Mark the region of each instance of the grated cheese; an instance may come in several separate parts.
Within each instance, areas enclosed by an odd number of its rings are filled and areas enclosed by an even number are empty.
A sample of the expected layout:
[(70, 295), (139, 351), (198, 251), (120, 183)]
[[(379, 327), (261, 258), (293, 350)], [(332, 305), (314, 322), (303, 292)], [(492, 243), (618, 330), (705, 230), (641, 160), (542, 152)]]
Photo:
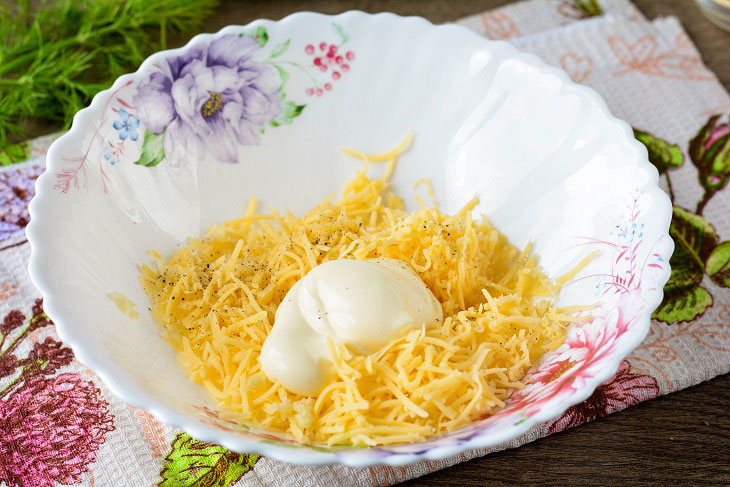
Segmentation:
[(136, 308), (136, 304), (123, 294), (115, 291), (108, 293), (109, 299), (116, 305), (121, 312), (131, 319), (135, 320), (140, 317), (139, 313)]
[[(161, 323), (191, 378), (204, 386), (218, 403), (224, 417), (252, 426), (290, 435), (300, 442), (370, 446), (417, 441), (455, 429), (499, 410), (512, 390), (524, 387), (519, 379), (545, 353), (562, 344), (568, 324), (577, 320), (571, 313), (585, 308), (556, 309), (552, 304), (560, 288), (542, 272), (529, 245), (520, 252), (484, 218), (475, 221), (470, 212), (478, 201), (472, 200), (454, 216), (445, 214), (433, 206), (406, 213), (401, 199), (387, 189), (398, 156), (411, 143), (411, 135), (395, 149), (372, 157), (350, 149), (342, 151), (364, 161), (366, 167), (347, 184), (339, 201), (331, 196), (301, 217), (283, 213), (256, 214), (256, 200), (252, 197), (243, 216), (214, 227), (203, 238), (191, 239), (167, 261), (154, 252), (156, 263), (142, 266), (141, 281), (152, 302), (152, 315)], [(261, 347), (273, 324), (276, 309), (287, 291), (314, 266), (333, 259), (369, 259), (381, 257), (408, 261), (442, 304), (445, 318), (440, 328), (412, 330), (371, 355), (362, 355), (343, 344), (329, 343), (337, 378), (315, 398), (299, 396), (268, 380), (258, 362)], [(385, 175), (375, 180), (366, 176), (372, 162), (385, 162)]]

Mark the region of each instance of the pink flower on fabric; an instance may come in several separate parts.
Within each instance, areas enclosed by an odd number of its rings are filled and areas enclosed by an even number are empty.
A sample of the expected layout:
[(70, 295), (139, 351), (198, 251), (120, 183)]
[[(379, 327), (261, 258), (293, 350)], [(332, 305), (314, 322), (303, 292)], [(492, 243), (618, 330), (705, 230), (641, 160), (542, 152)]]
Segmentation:
[(90, 463), (96, 461), (96, 455), (106, 433), (114, 429), (113, 418), (108, 411), (108, 405), (94, 384), (83, 380), (77, 373), (65, 373), (52, 378), (39, 375), (30, 379), (5, 401), (0, 401), (0, 481), (11, 487), (53, 487), (56, 483), (69, 484), (80, 482)]
[(46, 339), (42, 342), (35, 343), (27, 358), (19, 361), (19, 365), (24, 366), (24, 375), (29, 376), (41, 374), (46, 375), (51, 375), (64, 366), (70, 364), (73, 360), (73, 353), (70, 348), (64, 347), (62, 343), (57, 341), (50, 337), (46, 337)]
[(599, 386), (590, 398), (583, 402), (570, 408), (560, 417), (545, 424), (542, 429), (545, 434), (552, 434), (596, 419), (621, 410), (649, 399), (655, 398), (660, 394), (656, 378), (646, 375), (632, 374), (630, 366), (625, 360), (620, 366), (618, 371), (612, 379)]

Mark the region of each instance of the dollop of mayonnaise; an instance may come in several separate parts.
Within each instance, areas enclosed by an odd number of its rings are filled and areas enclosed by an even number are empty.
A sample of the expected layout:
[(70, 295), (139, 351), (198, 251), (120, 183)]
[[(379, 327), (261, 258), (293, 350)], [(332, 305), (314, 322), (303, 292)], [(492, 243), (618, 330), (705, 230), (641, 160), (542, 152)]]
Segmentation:
[(438, 324), (443, 320), (442, 307), (431, 291), (406, 262), (393, 259), (351, 260), (347, 259), (326, 262), (314, 268), (291, 288), (277, 309), (274, 325), (262, 348), (259, 360), (263, 371), (270, 380), (278, 380), (288, 391), (307, 396), (315, 396), (332, 377), (333, 369), (327, 342), (329, 337), (336, 343), (346, 343), (363, 353), (373, 353), (409, 329)]

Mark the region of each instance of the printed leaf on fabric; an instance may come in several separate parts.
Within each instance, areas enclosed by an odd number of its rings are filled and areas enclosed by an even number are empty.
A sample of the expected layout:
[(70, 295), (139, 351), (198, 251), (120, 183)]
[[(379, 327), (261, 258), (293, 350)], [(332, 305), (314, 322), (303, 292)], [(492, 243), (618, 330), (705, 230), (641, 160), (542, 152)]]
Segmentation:
[(724, 287), (730, 287), (730, 240), (719, 244), (712, 252), (707, 260), (705, 269), (710, 278), (718, 285)]
[(185, 433), (179, 433), (171, 443), (171, 448), (166, 456), (164, 465), (160, 473), (161, 479), (158, 487), (226, 487), (236, 482), (247, 472), (252, 469), (260, 456), (253, 454), (241, 454), (235, 453), (215, 444), (198, 441)]
[(671, 322), (692, 320), (704, 312), (713, 302), (711, 294), (700, 285), (705, 271), (705, 262), (711, 254), (717, 243), (718, 237), (714, 227), (705, 219), (682, 208), (675, 206), (673, 210), (673, 216), (670, 228), (670, 235), (675, 243), (675, 250), (670, 260), (671, 274), (669, 280), (664, 288), (664, 300), (654, 313), (653, 317), (662, 321)]
[(644, 144), (648, 151), (649, 160), (657, 169), (660, 175), (666, 173), (668, 170), (680, 167), (683, 163), (684, 156), (679, 146), (672, 144), (649, 133), (638, 129), (634, 129), (634, 134), (635, 138)]

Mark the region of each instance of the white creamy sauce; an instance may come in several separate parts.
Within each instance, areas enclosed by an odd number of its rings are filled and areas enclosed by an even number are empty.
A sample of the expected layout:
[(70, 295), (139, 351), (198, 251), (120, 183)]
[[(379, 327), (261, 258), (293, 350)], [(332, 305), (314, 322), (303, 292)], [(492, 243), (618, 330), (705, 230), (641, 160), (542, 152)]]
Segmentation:
[(327, 343), (329, 337), (336, 343), (346, 343), (363, 353), (372, 353), (410, 329), (441, 323), (443, 316), (441, 305), (425, 284), (406, 262), (394, 259), (348, 260), (330, 261), (317, 266), (291, 288), (277, 309), (274, 325), (262, 348), (259, 360), (264, 372), (271, 381), (278, 380), (288, 391), (307, 396), (316, 395), (332, 377), (333, 369)]

